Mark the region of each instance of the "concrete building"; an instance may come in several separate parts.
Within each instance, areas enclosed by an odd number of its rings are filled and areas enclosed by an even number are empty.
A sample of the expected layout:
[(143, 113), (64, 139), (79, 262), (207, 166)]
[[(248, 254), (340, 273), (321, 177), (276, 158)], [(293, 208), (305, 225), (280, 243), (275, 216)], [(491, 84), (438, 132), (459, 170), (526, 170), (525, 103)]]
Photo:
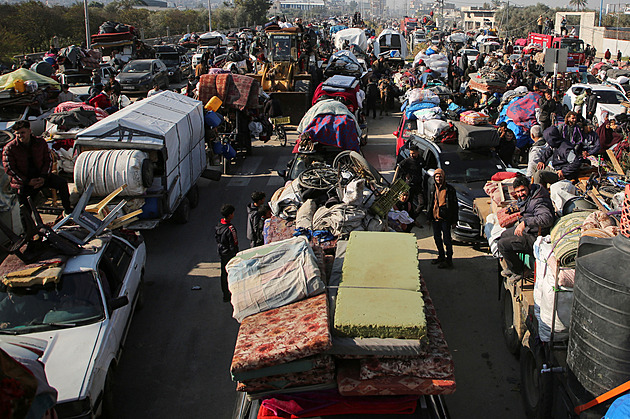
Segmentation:
[(316, 8), (321, 8), (326, 7), (326, 2), (322, 0), (311, 0), (309, 1), (274, 1), (269, 11), (270, 14), (276, 14), (284, 12), (282, 11), (295, 10), (302, 10), (307, 11)]
[(488, 9), (478, 6), (461, 6), (461, 13), (463, 24), (463, 29), (467, 31), (474, 31), (481, 28), (494, 28), (495, 24), (495, 17), (496, 9)]

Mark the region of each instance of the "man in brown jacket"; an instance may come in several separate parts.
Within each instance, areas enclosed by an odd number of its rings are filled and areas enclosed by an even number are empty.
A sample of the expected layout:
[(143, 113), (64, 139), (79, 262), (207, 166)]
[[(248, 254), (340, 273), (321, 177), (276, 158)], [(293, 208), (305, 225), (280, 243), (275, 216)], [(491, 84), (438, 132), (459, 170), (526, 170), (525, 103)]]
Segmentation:
[(432, 181), (429, 182), (428, 190), (427, 217), (432, 223), (434, 238), (438, 252), (438, 258), (430, 263), (437, 264), (440, 269), (453, 267), (452, 259), (453, 253), (453, 249), (451, 235), (451, 227), (455, 226), (458, 220), (458, 204), (456, 192), (454, 188), (446, 182), (446, 177), (443, 169), (439, 168), (435, 170)]

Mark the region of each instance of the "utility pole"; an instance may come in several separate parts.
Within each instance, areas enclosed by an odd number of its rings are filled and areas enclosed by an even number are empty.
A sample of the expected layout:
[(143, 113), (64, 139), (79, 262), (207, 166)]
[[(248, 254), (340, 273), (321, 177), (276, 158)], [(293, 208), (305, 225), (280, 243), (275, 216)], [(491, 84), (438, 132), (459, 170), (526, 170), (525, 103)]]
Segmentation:
[(507, 1), (506, 12), (506, 39), (509, 39), (509, 26), (510, 28), (509, 21), (509, 0)]
[(212, 31), (211, 16), (211, 0), (208, 0), (208, 4), (209, 20), (208, 32), (210, 32)]
[(85, 24), (86, 44), (86, 48), (89, 49), (91, 48), (91, 39), (89, 21), (89, 15), (88, 4), (87, 0), (84, 0), (84, 12)]

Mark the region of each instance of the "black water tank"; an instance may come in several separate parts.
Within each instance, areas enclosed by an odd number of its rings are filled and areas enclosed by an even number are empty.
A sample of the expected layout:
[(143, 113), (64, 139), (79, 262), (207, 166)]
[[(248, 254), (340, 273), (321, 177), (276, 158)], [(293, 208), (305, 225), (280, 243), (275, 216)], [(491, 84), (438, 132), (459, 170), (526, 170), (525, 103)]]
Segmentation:
[(630, 380), (630, 239), (621, 234), (611, 239), (601, 239), (589, 237), (582, 237), (577, 254), (574, 294), (570, 327), (567, 362), (572, 371), (585, 389), (596, 396)]

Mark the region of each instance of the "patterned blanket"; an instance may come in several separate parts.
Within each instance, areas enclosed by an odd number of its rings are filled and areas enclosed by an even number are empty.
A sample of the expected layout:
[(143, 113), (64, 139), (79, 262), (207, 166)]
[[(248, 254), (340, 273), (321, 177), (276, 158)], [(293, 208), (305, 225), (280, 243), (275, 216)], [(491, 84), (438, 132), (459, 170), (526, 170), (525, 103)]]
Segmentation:
[(205, 103), (214, 96), (220, 97), (224, 105), (235, 107), (242, 111), (245, 107), (253, 108), (258, 107), (258, 95), (260, 88), (259, 82), (255, 79), (248, 76), (229, 73), (224, 74), (205, 74), (200, 77), (198, 93), (199, 100)]

